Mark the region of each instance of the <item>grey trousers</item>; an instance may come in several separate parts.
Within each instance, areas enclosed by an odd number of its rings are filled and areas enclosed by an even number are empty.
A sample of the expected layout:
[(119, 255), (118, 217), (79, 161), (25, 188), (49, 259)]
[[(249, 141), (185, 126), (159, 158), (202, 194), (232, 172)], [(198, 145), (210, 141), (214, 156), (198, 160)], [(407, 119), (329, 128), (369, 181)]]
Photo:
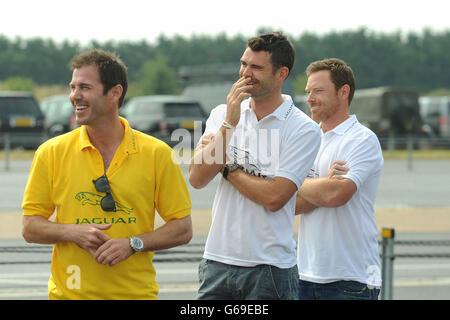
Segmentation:
[(299, 279), (297, 266), (287, 269), (283, 269), (270, 265), (260, 265), (253, 267), (243, 267), (225, 264), (210, 260), (203, 259), (199, 266), (199, 288), (197, 296), (197, 300), (295, 300), (297, 294)]

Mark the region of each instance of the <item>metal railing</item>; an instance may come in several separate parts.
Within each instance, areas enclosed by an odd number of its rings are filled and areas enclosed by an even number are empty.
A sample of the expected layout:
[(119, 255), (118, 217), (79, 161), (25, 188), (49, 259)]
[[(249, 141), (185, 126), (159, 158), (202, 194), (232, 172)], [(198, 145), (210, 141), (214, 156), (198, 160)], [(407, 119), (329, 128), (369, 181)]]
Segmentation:
[(427, 240), (413, 241), (409, 240), (395, 241), (395, 229), (391, 228), (383, 228), (381, 232), (382, 239), (381, 243), (382, 247), (381, 257), (382, 261), (382, 279), (381, 300), (392, 300), (393, 294), (393, 266), (395, 258), (450, 258), (450, 253), (407, 253), (395, 254), (394, 249), (395, 245), (408, 246), (441, 246), (450, 247), (450, 240)]

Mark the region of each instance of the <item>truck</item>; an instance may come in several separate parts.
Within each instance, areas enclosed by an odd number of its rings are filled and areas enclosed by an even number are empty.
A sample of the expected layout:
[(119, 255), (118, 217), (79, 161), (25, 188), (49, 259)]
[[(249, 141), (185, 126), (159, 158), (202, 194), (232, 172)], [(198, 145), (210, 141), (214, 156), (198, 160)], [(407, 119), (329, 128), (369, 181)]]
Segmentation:
[(424, 122), (430, 126), (434, 133), (437, 137), (446, 138), (450, 138), (450, 96), (421, 96), (419, 99), (420, 108), (420, 112)]
[(380, 140), (384, 138), (391, 137), (402, 138), (407, 136), (424, 137), (429, 136), (430, 132), (429, 127), (425, 125), (420, 115), (419, 98), (419, 94), (415, 89), (388, 87), (376, 87), (378, 88), (360, 89), (356, 90), (350, 106), (350, 113), (355, 114), (360, 122), (369, 128), (377, 135)]

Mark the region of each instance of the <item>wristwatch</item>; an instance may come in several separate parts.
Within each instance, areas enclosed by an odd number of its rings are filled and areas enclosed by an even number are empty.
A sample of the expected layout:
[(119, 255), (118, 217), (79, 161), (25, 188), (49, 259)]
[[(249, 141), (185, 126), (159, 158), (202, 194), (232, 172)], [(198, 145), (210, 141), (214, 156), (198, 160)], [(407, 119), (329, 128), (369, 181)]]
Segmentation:
[(138, 237), (131, 236), (130, 238), (129, 236), (130, 244), (130, 245), (134, 252), (139, 252), (143, 251), (144, 245), (142, 240)]
[(236, 163), (231, 163), (233, 164), (226, 164), (224, 167), (223, 173), (222, 174), (225, 180), (227, 180), (227, 177), (229, 173), (234, 171), (238, 169), (238, 168), (242, 168), (241, 166)]

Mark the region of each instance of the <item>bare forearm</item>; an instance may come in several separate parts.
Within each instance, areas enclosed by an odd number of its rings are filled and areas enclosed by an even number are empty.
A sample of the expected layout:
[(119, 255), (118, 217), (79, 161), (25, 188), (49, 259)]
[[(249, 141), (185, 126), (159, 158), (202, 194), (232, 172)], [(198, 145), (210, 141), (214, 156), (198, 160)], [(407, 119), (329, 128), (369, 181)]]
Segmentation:
[(296, 197), (296, 206), (295, 213), (296, 215), (301, 214), (308, 213), (318, 207), (314, 205), (302, 198), (299, 193), (298, 193)]
[(189, 181), (194, 188), (202, 188), (208, 184), (218, 173), (226, 162), (226, 148), (231, 138), (232, 132), (224, 127), (221, 127), (217, 133), (208, 144), (202, 145), (196, 149), (194, 155), (191, 160), (189, 166)]
[(250, 175), (241, 170), (236, 170), (230, 173), (229, 172), (227, 179), (243, 196), (263, 206), (273, 212), (281, 209), (296, 191), (296, 187), (294, 183), (287, 179), (278, 177), (274, 179), (267, 179)]
[(69, 241), (70, 227), (69, 225), (60, 224), (50, 221), (45, 218), (41, 216), (23, 216), (22, 235), (26, 241), (31, 243), (46, 244), (53, 244), (64, 241)]
[(305, 181), (298, 192), (301, 197), (308, 202), (318, 207), (337, 207), (346, 203), (356, 191), (356, 185), (351, 180), (347, 179), (325, 178), (319, 178), (315, 179), (305, 179)]
[(157, 229), (151, 232), (140, 235), (138, 236), (144, 241), (144, 251), (153, 251), (162, 250), (188, 243), (192, 237), (192, 224), (190, 215), (180, 219), (174, 219), (169, 221)]

